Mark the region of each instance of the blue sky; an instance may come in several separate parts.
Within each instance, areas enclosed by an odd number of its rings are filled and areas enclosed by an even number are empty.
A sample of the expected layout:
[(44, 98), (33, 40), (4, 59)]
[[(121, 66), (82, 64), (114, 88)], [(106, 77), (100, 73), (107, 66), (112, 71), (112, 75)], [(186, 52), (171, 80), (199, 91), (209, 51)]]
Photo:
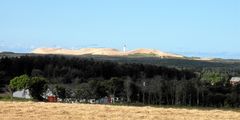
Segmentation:
[(108, 47), (120, 49), (126, 42), (128, 49), (145, 48), (151, 48), (191, 56), (213, 57), (232, 58), (240, 58), (240, 0), (83, 0), (41, 0), (37, 1), (33, 0), (0, 0), (0, 51), (29, 52), (34, 48), (41, 47), (55, 47), (72, 48), (95, 47)]

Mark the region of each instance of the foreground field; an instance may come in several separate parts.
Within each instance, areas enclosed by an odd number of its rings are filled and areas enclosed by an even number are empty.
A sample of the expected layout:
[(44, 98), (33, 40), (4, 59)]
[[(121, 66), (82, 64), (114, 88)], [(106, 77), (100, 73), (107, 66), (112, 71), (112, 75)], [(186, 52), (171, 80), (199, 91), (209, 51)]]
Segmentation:
[(27, 120), (46, 119), (51, 120), (64, 120), (68, 119), (79, 120), (240, 120), (240, 111), (238, 110), (230, 111), (232, 110), (205, 110), (195, 109), (165, 108), (143, 107), (133, 107), (121, 106), (99, 105), (77, 104), (50, 103), (34, 102), (6, 102), (0, 101), (0, 120), (10, 120), (14, 119)]

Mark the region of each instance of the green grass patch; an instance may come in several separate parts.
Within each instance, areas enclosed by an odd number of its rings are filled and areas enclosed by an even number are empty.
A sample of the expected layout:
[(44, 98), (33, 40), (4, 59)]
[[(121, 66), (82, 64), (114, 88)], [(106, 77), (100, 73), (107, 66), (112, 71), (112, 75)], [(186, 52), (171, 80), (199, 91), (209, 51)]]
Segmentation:
[(34, 101), (32, 99), (18, 98), (13, 97), (12, 99), (10, 95), (2, 95), (4, 96), (0, 96), (0, 101), (22, 101), (20, 102), (27, 101)]

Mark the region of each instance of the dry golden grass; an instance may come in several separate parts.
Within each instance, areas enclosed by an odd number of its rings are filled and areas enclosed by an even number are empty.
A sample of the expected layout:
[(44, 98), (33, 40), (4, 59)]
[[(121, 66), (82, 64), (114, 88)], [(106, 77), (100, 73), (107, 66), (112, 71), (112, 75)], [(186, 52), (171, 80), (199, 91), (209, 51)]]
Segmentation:
[(115, 106), (105, 105), (99, 105), (77, 104), (50, 103), (34, 102), (6, 102), (0, 101), (0, 119), (3, 120), (35, 120), (39, 119), (44, 120), (65, 120), (69, 119), (76, 120), (240, 120), (240, 111), (238, 110), (230, 111), (232, 110), (209, 110), (191, 109), (169, 108), (140, 107)]

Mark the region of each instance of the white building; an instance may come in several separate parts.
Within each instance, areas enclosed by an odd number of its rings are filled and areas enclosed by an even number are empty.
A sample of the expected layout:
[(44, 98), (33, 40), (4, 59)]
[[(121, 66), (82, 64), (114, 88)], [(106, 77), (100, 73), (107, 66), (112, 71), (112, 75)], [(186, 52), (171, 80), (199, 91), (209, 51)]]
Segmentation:
[(24, 88), (23, 90), (21, 90), (13, 92), (13, 97), (19, 98), (30, 99), (31, 98), (30, 93), (28, 89), (25, 90)]
[[(24, 90), (20, 90), (13, 92), (13, 97), (18, 98), (30, 99), (31, 98), (30, 93), (28, 89), (22, 89)], [(42, 97), (46, 99), (47, 99), (48, 96), (54, 96), (53, 92), (49, 89), (47, 89), (47, 91), (43, 93), (43, 96)]]
[(240, 77), (232, 77), (230, 80), (230, 84), (235, 85), (239, 84), (240, 82)]
[(49, 97), (47, 96), (55, 96), (52, 91), (48, 88), (46, 91), (47, 92), (44, 92), (42, 97), (46, 99)]

